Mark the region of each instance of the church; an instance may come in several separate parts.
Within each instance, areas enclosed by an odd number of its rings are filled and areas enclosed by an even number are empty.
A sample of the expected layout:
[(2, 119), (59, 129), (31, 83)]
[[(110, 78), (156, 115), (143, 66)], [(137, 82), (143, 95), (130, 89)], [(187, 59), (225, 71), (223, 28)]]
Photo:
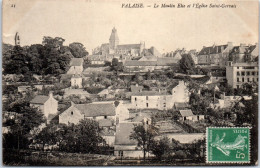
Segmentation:
[(93, 50), (93, 55), (112, 55), (110, 54), (119, 55), (127, 55), (132, 57), (136, 57), (141, 56), (141, 55), (145, 48), (145, 43), (143, 42), (138, 43), (140, 44), (119, 44), (119, 38), (117, 33), (117, 29), (114, 27), (112, 30), (109, 40), (109, 43), (105, 43), (98, 47)]

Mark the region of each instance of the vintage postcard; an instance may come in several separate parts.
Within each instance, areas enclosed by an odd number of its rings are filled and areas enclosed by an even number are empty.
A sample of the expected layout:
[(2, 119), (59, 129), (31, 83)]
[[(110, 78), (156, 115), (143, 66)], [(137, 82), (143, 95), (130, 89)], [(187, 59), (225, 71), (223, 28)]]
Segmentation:
[(193, 166), (254, 166), (258, 164), (258, 82), (259, 70), (258, 66), (259, 48), (259, 4), (257, 0), (112, 0), (3, 0), (2, 5), (2, 40), (2, 165), (9, 166)]

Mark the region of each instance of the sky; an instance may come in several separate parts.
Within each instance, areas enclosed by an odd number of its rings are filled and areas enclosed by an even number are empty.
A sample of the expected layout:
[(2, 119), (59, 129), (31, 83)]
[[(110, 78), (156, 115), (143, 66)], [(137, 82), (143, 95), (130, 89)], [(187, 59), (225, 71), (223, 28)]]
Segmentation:
[[(90, 53), (96, 47), (109, 42), (109, 38), (113, 27), (117, 29), (120, 44), (126, 44), (139, 43), (144, 40), (147, 49), (153, 45), (162, 53), (172, 51), (178, 48), (195, 49), (199, 50), (204, 46), (219, 45), (226, 44), (233, 41), (233, 45), (239, 45), (240, 43), (255, 44), (258, 40), (258, 0), (241, 1), (219, 0), (212, 1), (200, 0), (195, 0), (191, 1), (187, 0), (152, 0), (135, 0), (130, 2), (134, 3), (143, 3), (145, 8), (122, 8), (122, 4), (128, 4), (130, 0), (62, 0), (4, 0), (3, 7), (3, 42), (11, 44), (14, 44), (14, 35), (18, 31), (21, 41), (21, 45), (41, 44), (43, 36), (60, 37), (65, 39), (65, 45), (75, 42), (79, 42), (83, 44)], [(153, 8), (155, 3), (161, 5), (162, 3), (169, 4), (176, 4), (181, 3), (185, 5), (192, 4), (224, 4), (236, 5), (237, 8)], [(146, 6), (151, 4), (151, 8)], [(15, 7), (11, 7), (14, 3)]]

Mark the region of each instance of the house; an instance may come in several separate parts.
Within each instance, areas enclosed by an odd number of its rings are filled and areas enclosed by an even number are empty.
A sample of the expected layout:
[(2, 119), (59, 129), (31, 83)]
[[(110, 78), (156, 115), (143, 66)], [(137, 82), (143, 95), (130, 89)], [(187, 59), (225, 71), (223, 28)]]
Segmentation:
[(71, 87), (74, 88), (82, 88), (82, 83), (83, 79), (80, 75), (76, 74), (74, 74), (71, 78)]
[(241, 88), (241, 86), (245, 83), (258, 83), (258, 64), (257, 62), (243, 63), (234, 63), (230, 61), (226, 67), (226, 77), (228, 85), (232, 86), (232, 88)]
[(203, 140), (205, 137), (205, 133), (168, 133), (158, 136), (156, 136), (155, 139), (157, 140), (161, 139), (161, 138), (166, 136), (167, 137), (171, 140), (173, 139), (181, 143), (182, 144), (190, 144), (195, 142), (199, 140)]
[(136, 109), (157, 109), (161, 110), (172, 109), (175, 102), (188, 102), (189, 100), (189, 92), (187, 86), (184, 82), (185, 81), (179, 81), (179, 83), (173, 87), (171, 93), (169, 93), (165, 90), (151, 91), (147, 91), (135, 92), (131, 93), (131, 99), (132, 107)]
[(186, 110), (179, 110), (179, 111), (181, 115), (181, 116), (180, 120), (184, 121), (187, 120), (196, 121), (203, 120), (204, 119), (204, 115), (194, 115), (190, 109)]
[(52, 91), (51, 93), (50, 91), (49, 96), (42, 95), (38, 95), (35, 97), (30, 101), (30, 105), (31, 107), (35, 107), (41, 110), (46, 118), (47, 118), (47, 124), (49, 124), (52, 119), (57, 115), (58, 109), (58, 102), (53, 96)]
[(231, 42), (227, 42), (229, 43), (225, 45), (216, 45), (214, 44), (213, 46), (207, 47), (204, 46), (199, 53), (197, 57), (198, 59), (198, 63), (199, 65), (203, 65), (218, 66), (223, 67), (225, 66), (227, 61), (228, 61), (229, 55), (230, 52), (233, 47), (232, 43)]
[[(72, 123), (77, 124), (80, 120), (85, 119), (91, 119), (95, 120), (100, 123), (103, 127), (112, 127), (117, 120), (117, 124), (118, 123), (125, 120), (130, 117), (129, 116), (129, 111), (123, 107), (119, 102), (118, 106), (117, 106), (112, 102), (106, 103), (108, 102), (98, 102), (100, 103), (81, 104), (77, 104), (71, 103), (71, 106), (66, 110), (59, 115), (59, 123), (62, 123), (67, 124)], [(111, 124), (112, 121), (112, 126)]]
[(143, 157), (143, 152), (141, 148), (137, 146), (137, 141), (132, 139), (130, 139), (130, 136), (133, 131), (134, 126), (142, 123), (138, 122), (127, 122), (125, 123), (119, 123), (116, 128), (115, 140), (114, 147), (114, 155), (119, 158), (124, 157), (132, 157), (136, 158), (139, 157)]
[(28, 91), (32, 90), (32, 87), (30, 86), (18, 86), (18, 93), (20, 93), (24, 94)]
[(242, 43), (238, 46), (234, 46), (229, 55), (229, 61), (233, 61), (235, 63), (244, 63), (249, 61), (253, 61), (255, 58), (259, 56), (259, 51), (258, 44), (252, 45), (248, 44), (250, 45), (242, 44)]
[(83, 65), (84, 61), (83, 58), (72, 58), (70, 62), (70, 67), (68, 71), (67, 70), (67, 74), (81, 74), (83, 71)]

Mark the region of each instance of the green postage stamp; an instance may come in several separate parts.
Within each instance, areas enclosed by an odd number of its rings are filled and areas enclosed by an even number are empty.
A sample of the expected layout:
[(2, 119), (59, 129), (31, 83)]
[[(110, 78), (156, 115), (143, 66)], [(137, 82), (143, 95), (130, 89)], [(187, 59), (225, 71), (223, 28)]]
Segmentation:
[(246, 163), (250, 162), (250, 128), (246, 127), (209, 127), (208, 129), (207, 127), (206, 139), (207, 153), (206, 155), (207, 159), (207, 163)]

